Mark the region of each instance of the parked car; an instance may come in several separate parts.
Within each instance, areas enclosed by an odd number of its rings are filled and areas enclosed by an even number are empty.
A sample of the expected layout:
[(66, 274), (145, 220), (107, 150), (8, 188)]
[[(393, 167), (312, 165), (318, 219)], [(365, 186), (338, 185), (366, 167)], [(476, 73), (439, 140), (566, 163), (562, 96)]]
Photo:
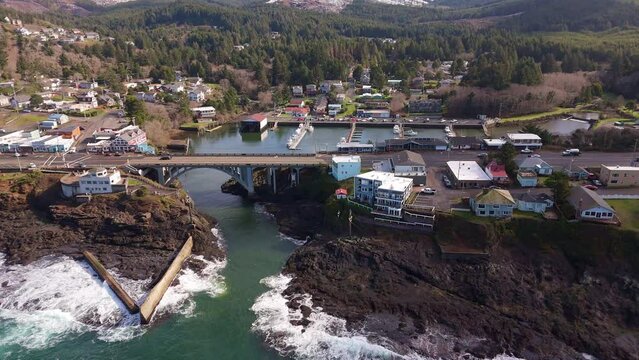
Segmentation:
[(421, 189), (420, 193), (428, 195), (434, 195), (436, 194), (436, 190), (431, 188), (425, 188)]
[(160, 157), (160, 160), (171, 160), (172, 158), (172, 156), (170, 155), (164, 155)]
[(114, 156), (119, 157), (123, 155), (122, 153), (118, 152), (117, 151), (114, 155)]
[(476, 156), (479, 158), (484, 158), (488, 156), (488, 153), (487, 153), (483, 152), (485, 153), (480, 153)]
[(591, 179), (592, 186), (593, 185), (599, 187), (603, 186), (603, 184), (600, 180), (596, 179)]
[(449, 188), (452, 187), (452, 183), (449, 178), (445, 175), (443, 175), (442, 180), (444, 182), (445, 186)]
[(538, 158), (542, 157), (538, 154), (530, 154), (532, 155), (528, 155), (528, 157), (534, 158)]
[(526, 147), (526, 148), (521, 150), (521, 153), (524, 154), (529, 154), (533, 153), (533, 150), (530, 149)]
[(599, 188), (593, 185), (583, 185), (584, 188), (594, 191), (597, 191), (598, 189)]
[(29, 168), (33, 169), (37, 167), (34, 163), (30, 163), (29, 166)]
[(83, 168), (87, 168), (87, 165), (83, 163), (81, 163), (80, 162), (79, 167), (85, 169)]

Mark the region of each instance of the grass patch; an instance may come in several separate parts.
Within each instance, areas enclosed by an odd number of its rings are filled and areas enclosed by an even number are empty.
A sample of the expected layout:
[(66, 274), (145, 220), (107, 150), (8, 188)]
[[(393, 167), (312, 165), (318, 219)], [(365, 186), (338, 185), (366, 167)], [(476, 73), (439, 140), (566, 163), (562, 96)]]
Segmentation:
[(344, 105), (343, 103), (342, 111), (337, 115), (340, 116), (349, 116), (354, 114), (356, 110), (356, 107), (354, 103), (345, 103)]
[(542, 220), (543, 216), (542, 215), (538, 213), (525, 211), (515, 210), (513, 213), (513, 217), (518, 218), (528, 219), (537, 220)]
[(472, 211), (467, 212), (463, 211), (453, 211), (452, 213), (453, 215), (464, 219), (470, 222), (478, 224), (486, 224), (490, 223), (497, 218), (475, 216), (477, 215), (475, 215)]
[(197, 130), (203, 128), (207, 128), (210, 123), (202, 123), (191, 122), (187, 123), (181, 124), (179, 128), (182, 130)]
[(141, 181), (135, 178), (128, 178), (128, 182), (129, 186), (142, 186), (144, 183)]
[(605, 125), (614, 124), (615, 122), (630, 123), (630, 124), (634, 123), (634, 120), (630, 119), (615, 118), (612, 118), (608, 119), (600, 120), (595, 124), (594, 128), (596, 129)]
[(615, 210), (617, 215), (621, 221), (623, 230), (624, 229), (636, 231), (639, 231), (639, 200), (606, 200)]
[(506, 123), (510, 122), (529, 121), (536, 120), (547, 117), (552, 116), (567, 114), (579, 110), (576, 108), (557, 108), (553, 110), (546, 112), (530, 114), (519, 116), (514, 117), (504, 118), (500, 121)]

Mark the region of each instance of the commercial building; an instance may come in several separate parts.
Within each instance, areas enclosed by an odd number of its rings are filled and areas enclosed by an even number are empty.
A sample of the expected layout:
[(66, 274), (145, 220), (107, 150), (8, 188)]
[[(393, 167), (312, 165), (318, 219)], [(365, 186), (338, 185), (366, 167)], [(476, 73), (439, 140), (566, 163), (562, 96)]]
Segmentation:
[(240, 128), (240, 132), (260, 132), (264, 130), (268, 124), (268, 120), (265, 114), (258, 113), (260, 114), (254, 114), (242, 120), (241, 119)]
[(542, 143), (541, 139), (538, 135), (530, 133), (508, 133), (506, 136), (506, 141), (516, 147), (522, 149), (526, 148), (531, 149), (538, 149), (542, 147)]
[(408, 178), (397, 177), (392, 173), (376, 171), (373, 171), (358, 175), (354, 179), (354, 194), (355, 200), (372, 206), (375, 214), (401, 218), (402, 216), (402, 209), (411, 192), (413, 185), (413, 180)]
[(357, 112), (357, 117), (368, 118), (368, 117), (375, 118), (390, 118), (390, 110), (382, 109), (358, 109)]
[(137, 126), (130, 125), (115, 131), (108, 130), (108, 131), (95, 132), (93, 135), (93, 142), (87, 143), (87, 151), (92, 152), (153, 152), (148, 145), (147, 140), (146, 133)]
[(639, 167), (635, 166), (619, 166), (601, 165), (600, 179), (602, 183), (609, 187), (626, 187), (639, 186)]
[(447, 161), (447, 171), (450, 176), (454, 186), (458, 188), (477, 188), (490, 186), (492, 180), (475, 161)]
[(81, 129), (79, 126), (73, 125), (69, 125), (67, 126), (61, 127), (47, 132), (48, 135), (54, 135), (61, 136), (66, 139), (71, 139), (76, 140), (81, 134)]
[(449, 145), (450, 149), (461, 150), (478, 150), (482, 148), (482, 141), (474, 136), (454, 136), (448, 137)]
[(351, 156), (333, 156), (332, 158), (331, 167), (332, 175), (337, 181), (341, 181), (350, 178), (354, 177), (361, 172), (361, 160), (360, 156), (353, 155)]
[(575, 210), (575, 215), (577, 219), (599, 222), (610, 222), (614, 220), (615, 215), (615, 211), (600, 195), (593, 191), (582, 186), (576, 186), (571, 188), (570, 194), (567, 201), (572, 205)]
[(30, 142), (41, 137), (39, 130), (28, 131), (20, 130), (15, 132), (14, 132), (0, 136), (0, 152), (20, 152), (20, 146), (23, 144), (28, 143), (30, 147)]
[(69, 151), (75, 140), (71, 138), (65, 138), (61, 136), (56, 136), (48, 135), (32, 141), (31, 142), (31, 147), (33, 152), (63, 153)]
[(484, 189), (481, 193), (469, 199), (471, 209), (472, 209), (475, 215), (486, 217), (508, 217), (512, 216), (514, 208), (516, 207), (516, 202), (508, 190), (498, 189)]
[(91, 170), (77, 173), (68, 174), (61, 178), (61, 186), (63, 195), (68, 198), (78, 195), (95, 194), (107, 194), (126, 191), (128, 186), (128, 182), (126, 178), (122, 178), (119, 170), (115, 169), (96, 168)]
[(378, 146), (381, 150), (390, 151), (413, 150), (422, 150), (445, 151), (448, 149), (448, 143), (444, 140), (437, 138), (405, 138), (401, 139), (387, 139)]

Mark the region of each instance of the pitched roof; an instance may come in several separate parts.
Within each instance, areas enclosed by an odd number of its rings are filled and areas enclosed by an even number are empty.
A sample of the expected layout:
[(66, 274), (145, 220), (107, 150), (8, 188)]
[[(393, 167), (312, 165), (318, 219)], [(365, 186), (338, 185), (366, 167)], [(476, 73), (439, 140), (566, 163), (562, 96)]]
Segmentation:
[(589, 209), (596, 207), (601, 207), (609, 210), (614, 213), (614, 210), (600, 195), (593, 191), (582, 186), (576, 186), (571, 188), (570, 194), (568, 198), (569, 203), (576, 209), (578, 209), (581, 213), (581, 211)]
[(505, 169), (505, 165), (498, 164), (496, 161), (492, 161), (485, 169), (489, 170), (493, 177), (497, 177), (499, 178), (503, 177), (508, 178), (508, 176)]
[(545, 193), (535, 193), (525, 192), (527, 193), (522, 193), (515, 195), (515, 198), (519, 201), (533, 203), (542, 203), (549, 202), (547, 201), (553, 202), (553, 200), (551, 196)]
[(518, 167), (523, 168), (533, 168), (537, 166), (538, 165), (542, 167), (550, 167), (550, 165), (542, 159), (538, 157), (525, 157), (518, 165)]
[(516, 203), (511, 194), (508, 190), (500, 189), (491, 189), (483, 191), (475, 197), (475, 202), (479, 204), (486, 204), (509, 205), (515, 205)]
[(417, 153), (410, 151), (405, 150), (391, 155), (391, 160), (395, 166), (399, 165), (400, 166), (426, 166), (425, 162), (422, 156)]

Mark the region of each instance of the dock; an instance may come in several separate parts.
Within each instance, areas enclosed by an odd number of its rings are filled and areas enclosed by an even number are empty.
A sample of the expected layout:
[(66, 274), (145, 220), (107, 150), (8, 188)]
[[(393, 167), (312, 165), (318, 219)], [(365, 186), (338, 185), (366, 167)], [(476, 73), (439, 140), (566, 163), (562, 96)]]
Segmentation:
[(83, 251), (83, 255), (89, 264), (104, 282), (105, 281), (110, 288), (131, 314), (139, 313), (140, 309), (137, 304), (120, 285), (117, 281), (106, 269), (94, 255), (88, 251)]
[(312, 126), (309, 121), (305, 121), (304, 123), (299, 125), (294, 134), (287, 142), (287, 148), (290, 150), (297, 150), (298, 147), (302, 140), (309, 131), (312, 131)]
[(159, 303), (181, 269), (184, 262), (191, 253), (193, 245), (193, 241), (192, 237), (189, 237), (182, 246), (180, 250), (172, 261), (170, 265), (159, 280), (150, 291), (143, 304), (139, 308), (140, 316), (142, 324), (148, 324), (151, 320)]

